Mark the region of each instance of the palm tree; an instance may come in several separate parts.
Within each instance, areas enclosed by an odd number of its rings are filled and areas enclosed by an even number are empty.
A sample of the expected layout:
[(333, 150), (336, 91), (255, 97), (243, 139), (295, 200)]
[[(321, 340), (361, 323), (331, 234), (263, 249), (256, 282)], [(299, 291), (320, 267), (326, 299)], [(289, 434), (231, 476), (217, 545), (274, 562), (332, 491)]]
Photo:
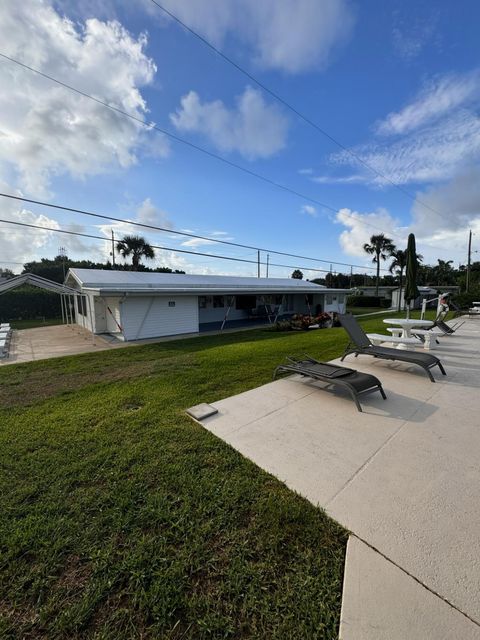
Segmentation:
[[(393, 259), (390, 265), (389, 269), (390, 273), (396, 272), (399, 278), (399, 283), (398, 310), (399, 312), (401, 309), (401, 299), (403, 283), (403, 275), (406, 268), (407, 262), (407, 252), (408, 251), (394, 248), (390, 254)], [(417, 259), (420, 263), (423, 259), (423, 256), (421, 254), (417, 254)]]
[(437, 280), (437, 286), (446, 285), (453, 283), (454, 269), (452, 266), (454, 260), (443, 261), (445, 260), (437, 259), (438, 264), (434, 268), (435, 273)]
[(396, 248), (391, 239), (382, 234), (372, 235), (370, 239), (370, 243), (364, 243), (363, 248), (367, 254), (374, 255), (372, 262), (377, 265), (376, 276), (376, 291), (375, 295), (378, 296), (378, 291), (380, 276), (380, 261), (385, 260)]
[(144, 237), (133, 235), (127, 235), (117, 242), (116, 247), (117, 252), (121, 254), (125, 258), (131, 255), (132, 257), (132, 269), (137, 272), (142, 256), (148, 259), (152, 259), (155, 257), (155, 253), (152, 247), (146, 241)]

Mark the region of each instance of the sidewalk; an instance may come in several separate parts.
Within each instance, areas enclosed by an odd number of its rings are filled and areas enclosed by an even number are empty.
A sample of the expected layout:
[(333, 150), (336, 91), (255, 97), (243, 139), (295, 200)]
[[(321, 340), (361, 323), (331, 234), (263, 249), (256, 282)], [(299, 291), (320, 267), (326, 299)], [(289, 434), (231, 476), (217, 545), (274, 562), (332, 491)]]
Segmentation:
[(314, 503), (352, 532), (347, 553), (340, 637), (345, 640), (424, 640), (480, 639), (480, 318), (468, 320), (457, 335), (442, 337), (440, 345), (434, 354), (441, 358), (447, 371), (447, 378), (434, 373), (438, 383), (432, 384), (420, 368), (363, 357), (346, 359), (346, 365), (379, 376), (388, 396), (384, 402), (377, 393), (362, 399), (363, 413), (358, 413), (348, 396), (316, 389), (315, 383), (287, 378), (213, 404), (220, 413), (202, 421), (202, 425)]

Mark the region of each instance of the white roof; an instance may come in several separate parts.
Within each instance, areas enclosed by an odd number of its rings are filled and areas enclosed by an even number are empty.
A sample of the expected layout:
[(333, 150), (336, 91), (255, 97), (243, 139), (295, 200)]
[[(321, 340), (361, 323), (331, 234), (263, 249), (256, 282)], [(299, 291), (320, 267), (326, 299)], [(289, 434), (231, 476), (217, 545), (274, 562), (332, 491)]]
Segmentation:
[(302, 280), (290, 278), (263, 278), (183, 274), (86, 269), (73, 268), (68, 271), (66, 282), (74, 280), (81, 288), (100, 292), (123, 293), (140, 293), (144, 292), (169, 293), (175, 292), (182, 293), (253, 293), (257, 292), (268, 293), (311, 293), (329, 291), (346, 291), (345, 289), (339, 290), (328, 289), (321, 285)]

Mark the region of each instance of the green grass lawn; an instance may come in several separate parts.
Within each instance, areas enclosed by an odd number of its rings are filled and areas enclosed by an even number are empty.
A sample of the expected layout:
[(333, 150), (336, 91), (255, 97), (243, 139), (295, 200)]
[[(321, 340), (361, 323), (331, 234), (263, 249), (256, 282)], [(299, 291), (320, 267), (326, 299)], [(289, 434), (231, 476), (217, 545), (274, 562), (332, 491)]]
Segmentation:
[[(0, 376), (0, 638), (185, 639), (221, 638), (330, 639), (337, 638), (346, 540), (346, 532), (323, 513), (185, 416), (184, 409), (201, 401), (212, 402), (270, 381), (273, 369), (287, 354), (306, 353), (328, 360), (342, 353), (347, 338), (341, 328), (308, 332), (277, 333), (260, 330), (168, 342), (2, 367)], [(363, 323), (370, 332), (384, 328), (381, 318)]]
[(14, 320), (10, 321), (10, 325), (11, 325), (13, 329), (26, 329), (47, 326), (62, 324), (62, 318), (56, 318), (54, 319), (43, 319), (21, 320)]
[(382, 308), (376, 307), (348, 307), (347, 312), (352, 314), (355, 315), (359, 315), (373, 313), (384, 313), (388, 310)]

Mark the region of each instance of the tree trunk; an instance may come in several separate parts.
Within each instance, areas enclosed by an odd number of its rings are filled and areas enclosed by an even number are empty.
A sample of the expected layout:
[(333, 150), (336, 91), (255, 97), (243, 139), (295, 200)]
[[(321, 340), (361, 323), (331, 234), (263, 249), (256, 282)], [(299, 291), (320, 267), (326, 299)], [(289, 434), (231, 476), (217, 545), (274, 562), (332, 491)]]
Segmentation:
[(403, 270), (400, 271), (399, 289), (398, 308), (397, 310), (400, 312), (401, 310), (401, 302), (402, 288), (403, 282), (402, 284), (403, 274)]
[(378, 297), (379, 282), (380, 274), (380, 256), (381, 255), (377, 254), (377, 264), (376, 283), (376, 297)]

